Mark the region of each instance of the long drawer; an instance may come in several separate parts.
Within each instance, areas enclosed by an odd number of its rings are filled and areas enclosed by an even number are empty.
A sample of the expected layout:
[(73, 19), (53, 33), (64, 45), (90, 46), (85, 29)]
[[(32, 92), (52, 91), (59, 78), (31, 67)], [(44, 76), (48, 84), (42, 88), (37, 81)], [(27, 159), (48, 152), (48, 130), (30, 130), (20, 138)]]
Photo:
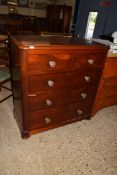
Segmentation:
[(43, 93), (28, 94), (28, 111), (37, 111), (41, 109), (45, 109), (54, 108), (58, 106), (65, 105), (72, 103), (75, 103), (83, 101), (94, 97), (96, 93), (97, 86), (95, 85), (94, 87), (94, 85), (90, 87), (84, 87), (77, 89), (68, 90), (64, 89), (63, 90), (55, 91), (51, 92), (51, 91)]
[(67, 70), (71, 69), (71, 63), (72, 63), (71, 59), (71, 55), (69, 54), (55, 54), (51, 55), (41, 54), (31, 54), (33, 55), (28, 55), (28, 60), (27, 58), (28, 64), (27, 62), (28, 68), (29, 75), (30, 74), (32, 74), (44, 72), (50, 72), (54, 71), (54, 72), (62, 70)]
[(94, 70), (93, 72), (91, 71), (84, 72), (78, 71), (66, 73), (47, 74), (37, 75), (32, 75), (28, 76), (28, 92), (31, 93), (40, 92), (44, 91), (60, 89), (67, 88), (75, 88), (89, 85), (93, 84), (98, 81), (99, 81), (100, 73), (100, 69), (97, 71)]
[(88, 118), (89, 116), (90, 111), (92, 106), (93, 100), (88, 100), (84, 102), (79, 104), (80, 103), (65, 106), (52, 109), (46, 110), (42, 110), (38, 112), (29, 113), (28, 122), (28, 129), (30, 130), (39, 128), (46, 127), (58, 124), (68, 120), (70, 120), (74, 118)]

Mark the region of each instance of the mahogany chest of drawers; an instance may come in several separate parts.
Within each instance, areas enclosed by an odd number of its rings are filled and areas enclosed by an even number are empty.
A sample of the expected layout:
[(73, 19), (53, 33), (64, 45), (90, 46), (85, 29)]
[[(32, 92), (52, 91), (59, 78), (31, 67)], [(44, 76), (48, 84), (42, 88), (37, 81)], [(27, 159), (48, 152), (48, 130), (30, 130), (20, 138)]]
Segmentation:
[(92, 112), (92, 115), (94, 115), (98, 110), (103, 108), (106, 107), (117, 104), (117, 54), (109, 53), (108, 53), (105, 64), (104, 69), (100, 83), (97, 93), (97, 94), (94, 105)]
[(22, 36), (18, 36), (11, 39), (12, 61), (12, 84), (13, 94), (14, 114), (17, 121), (19, 125), (22, 136), (22, 138), (27, 138), (33, 134), (46, 130), (84, 119), (90, 119), (92, 108), (95, 98), (98, 86), (100, 80), (106, 57), (108, 49), (106, 46), (93, 42), (76, 38), (60, 37), (56, 37)]

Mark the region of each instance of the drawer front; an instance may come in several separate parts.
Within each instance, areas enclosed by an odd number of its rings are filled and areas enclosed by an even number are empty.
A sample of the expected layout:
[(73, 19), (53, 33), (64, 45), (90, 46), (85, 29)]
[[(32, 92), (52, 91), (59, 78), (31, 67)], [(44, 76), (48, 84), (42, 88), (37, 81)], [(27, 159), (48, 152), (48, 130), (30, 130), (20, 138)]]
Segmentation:
[(103, 87), (115, 87), (116, 86), (117, 88), (117, 77), (111, 77), (113, 78), (108, 78), (104, 79), (104, 82)]
[(103, 64), (104, 60), (104, 55), (100, 53), (101, 54), (97, 53), (93, 53), (95, 54), (81, 54), (73, 55), (73, 68), (76, 69), (88, 68), (89, 69), (100, 66)]
[(115, 96), (109, 96), (101, 98), (99, 98), (97, 102), (95, 107), (96, 111), (97, 111), (102, 108), (107, 107), (112, 105), (116, 105), (117, 103), (117, 95), (113, 95)]
[(113, 76), (117, 76), (117, 59), (109, 58), (107, 58), (107, 59), (104, 70), (104, 78), (113, 77)]
[(69, 70), (71, 67), (71, 55), (69, 54), (57, 54), (49, 55), (45, 55), (39, 54), (41, 55), (29, 55), (28, 58), (28, 70), (29, 74), (44, 72), (56, 71), (63, 70)]
[(45, 128), (50, 126), (58, 124), (66, 121), (69, 120), (76, 118), (82, 118), (89, 117), (90, 110), (92, 106), (92, 100), (88, 100), (83, 103), (80, 104), (80, 103), (69, 105), (64, 107), (60, 107), (52, 109), (47, 110), (43, 110), (39, 112), (34, 112), (29, 114), (28, 122), (29, 130), (45, 127)]
[(32, 75), (28, 77), (28, 91), (29, 93), (42, 92), (40, 91), (54, 90), (64, 88), (73, 88), (82, 87), (84, 85), (89, 85), (93, 84), (99, 80), (100, 75), (100, 71), (94, 71), (80, 72), (76, 71), (78, 72), (64, 73), (49, 74), (37, 75)]
[(58, 106), (59, 106), (75, 103), (89, 99), (94, 97), (95, 96), (97, 87), (96, 86), (93, 86), (89, 87), (85, 87), (77, 89), (71, 90), (62, 90), (51, 92), (50, 90), (50, 92), (30, 94), (28, 96), (28, 110), (31, 111), (37, 111), (41, 109), (45, 109), (54, 108)]
[(103, 104), (105, 107), (113, 105), (117, 105), (117, 95), (113, 95), (115, 96), (105, 97), (103, 100)]
[(115, 95), (117, 95), (117, 86), (113, 87), (110, 87), (102, 88), (99, 95), (101, 97)]

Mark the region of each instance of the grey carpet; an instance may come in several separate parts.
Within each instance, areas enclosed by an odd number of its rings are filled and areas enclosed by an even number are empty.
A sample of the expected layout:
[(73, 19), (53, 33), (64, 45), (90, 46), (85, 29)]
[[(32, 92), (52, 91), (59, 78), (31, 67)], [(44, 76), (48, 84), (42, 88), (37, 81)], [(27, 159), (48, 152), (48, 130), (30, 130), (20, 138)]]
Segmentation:
[(109, 107), (99, 111), (92, 120), (88, 121), (84, 121), (78, 122), (55, 129), (51, 130), (38, 134), (34, 135), (27, 140), (21, 140), (20, 133), (15, 120), (12, 112), (13, 108), (12, 103), (12, 99), (10, 99), (0, 105), (0, 175), (117, 175), (117, 106)]

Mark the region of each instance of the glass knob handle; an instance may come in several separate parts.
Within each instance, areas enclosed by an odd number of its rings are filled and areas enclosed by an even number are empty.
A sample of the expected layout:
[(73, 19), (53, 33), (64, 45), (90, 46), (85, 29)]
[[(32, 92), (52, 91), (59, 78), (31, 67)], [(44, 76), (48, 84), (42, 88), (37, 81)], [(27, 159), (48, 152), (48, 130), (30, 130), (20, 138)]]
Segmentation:
[(94, 64), (95, 60), (94, 62), (94, 59), (89, 59), (88, 62), (90, 64)]
[(50, 80), (48, 80), (48, 85), (49, 87), (53, 87), (54, 85), (54, 81)]
[(49, 61), (49, 66), (53, 68), (56, 67), (56, 62), (54, 61)]
[(46, 124), (49, 124), (51, 121), (51, 119), (47, 117), (44, 118), (46, 119), (44, 119)]
[(84, 100), (87, 96), (87, 94), (85, 93), (81, 93), (81, 96)]
[(83, 111), (79, 109), (77, 111), (78, 115), (82, 115), (83, 113)]
[(91, 76), (85, 76), (84, 79), (88, 82), (89, 82), (91, 78), (89, 77)]
[(49, 99), (46, 100), (46, 105), (49, 106), (53, 105), (52, 104), (52, 101)]

